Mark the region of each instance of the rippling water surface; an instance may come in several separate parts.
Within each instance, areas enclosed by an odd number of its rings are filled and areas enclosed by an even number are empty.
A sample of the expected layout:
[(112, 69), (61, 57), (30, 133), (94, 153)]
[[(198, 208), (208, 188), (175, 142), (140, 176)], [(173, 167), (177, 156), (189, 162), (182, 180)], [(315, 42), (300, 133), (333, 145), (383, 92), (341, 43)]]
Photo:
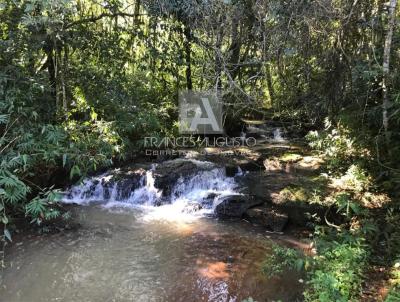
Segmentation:
[(25, 302), (58, 301), (76, 302), (89, 301), (114, 301), (118, 302), (131, 301), (240, 301), (251, 296), (255, 301), (294, 301), (299, 295), (298, 275), (286, 274), (280, 278), (268, 278), (260, 273), (261, 262), (269, 252), (271, 241), (266, 239), (265, 233), (259, 232), (244, 222), (224, 222), (205, 217), (191, 220), (177, 219), (163, 219), (158, 208), (155, 216), (151, 209), (138, 208), (126, 209), (105, 209), (99, 205), (76, 207), (74, 215), (81, 226), (77, 231), (33, 237), (16, 243), (8, 250), (6, 260), (7, 266), (3, 273), (3, 287), (0, 294), (0, 300), (10, 302), (18, 301)]

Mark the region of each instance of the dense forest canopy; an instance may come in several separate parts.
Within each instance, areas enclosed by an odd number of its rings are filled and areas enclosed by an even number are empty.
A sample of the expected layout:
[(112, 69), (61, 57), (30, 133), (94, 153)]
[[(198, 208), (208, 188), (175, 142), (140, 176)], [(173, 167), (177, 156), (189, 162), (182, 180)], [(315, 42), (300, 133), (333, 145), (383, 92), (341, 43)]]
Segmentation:
[[(178, 97), (181, 90), (217, 90), (224, 104), (225, 126), (228, 132), (246, 118), (286, 121), (305, 131), (319, 129), (347, 135), (363, 151), (356, 154), (364, 160), (364, 166), (377, 181), (376, 188), (385, 189), (394, 200), (384, 213), (398, 213), (397, 201), (400, 182), (400, 132), (400, 29), (397, 25), (399, 16), (397, 1), (365, 0), (187, 0), (0, 0), (0, 207), (5, 239), (10, 239), (9, 221), (20, 214), (39, 224), (64, 214), (57, 202), (57, 187), (121, 161), (131, 159), (141, 151), (144, 136), (175, 136), (178, 132)], [(327, 136), (346, 149), (345, 141)], [(352, 154), (345, 159), (352, 163), (356, 155)], [(321, 150), (330, 147), (327, 143), (318, 145)]]
[[(389, 110), (395, 112), (396, 91), (389, 87), (396, 86), (398, 62), (396, 30), (388, 44), (385, 38), (389, 32), (390, 19), (394, 14), (388, 3), (376, 1), (154, 1), (115, 1), (98, 3), (94, 1), (3, 1), (2, 6), (2, 62), (6, 80), (29, 79), (39, 83), (37, 94), (42, 93), (48, 100), (46, 116), (49, 120), (65, 115), (78, 108), (78, 100), (80, 95), (91, 105), (95, 106), (100, 118), (113, 119), (100, 113), (108, 108), (106, 103), (122, 102), (121, 106), (138, 105), (146, 96), (159, 108), (172, 110), (179, 89), (223, 89), (225, 102), (234, 114), (252, 109), (261, 111), (273, 107), (276, 112), (290, 109), (313, 123), (319, 122), (328, 114), (334, 117), (343, 110), (363, 113), (356, 119), (379, 127), (382, 123), (379, 118), (383, 95), (384, 60), (385, 48), (392, 48), (387, 79)], [(133, 87), (146, 94), (138, 99), (139, 92), (133, 93)]]

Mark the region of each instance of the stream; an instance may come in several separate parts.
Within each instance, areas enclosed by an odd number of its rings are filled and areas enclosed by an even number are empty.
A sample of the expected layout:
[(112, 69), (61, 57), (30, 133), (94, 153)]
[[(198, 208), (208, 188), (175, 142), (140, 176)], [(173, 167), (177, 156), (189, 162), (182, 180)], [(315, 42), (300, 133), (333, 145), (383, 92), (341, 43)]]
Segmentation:
[[(71, 231), (30, 237), (21, 241), (14, 242), (7, 252), (6, 260), (7, 266), (3, 272), (3, 286), (0, 301), (17, 302), (66, 301), (70, 302), (93, 301), (144, 301), (241, 301), (250, 297), (257, 301), (294, 301), (301, 296), (301, 286), (298, 275), (291, 273), (276, 277), (265, 276), (261, 272), (262, 261), (270, 254), (271, 245), (279, 240), (269, 239), (265, 231), (241, 220), (222, 220), (213, 215), (214, 210), (224, 197), (241, 194), (240, 179), (245, 174), (241, 170), (231, 177), (226, 176), (225, 170), (210, 163), (191, 160), (172, 162), (174, 172), (193, 164), (197, 168), (196, 172), (173, 178), (170, 170), (160, 176), (157, 167), (153, 166), (115, 178), (115, 173), (99, 175), (69, 189), (64, 198), (63, 202), (78, 204), (72, 208), (72, 219), (81, 226)], [(160, 190), (157, 185), (169, 183), (169, 189)]]

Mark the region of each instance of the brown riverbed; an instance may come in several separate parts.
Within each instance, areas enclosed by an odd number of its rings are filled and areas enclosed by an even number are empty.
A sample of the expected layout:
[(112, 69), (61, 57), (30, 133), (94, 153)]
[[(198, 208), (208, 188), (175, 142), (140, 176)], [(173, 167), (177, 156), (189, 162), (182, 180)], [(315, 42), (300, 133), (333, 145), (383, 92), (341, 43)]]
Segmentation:
[(148, 219), (148, 211), (141, 209), (106, 210), (96, 206), (77, 207), (73, 219), (81, 225), (77, 230), (40, 236), (33, 236), (23, 241), (15, 241), (7, 251), (6, 262), (7, 266), (2, 273), (1, 301), (17, 302), (66, 301), (70, 302), (93, 301), (186, 301), (240, 301), (251, 296), (256, 301), (294, 301), (301, 296), (300, 276), (291, 272), (278, 277), (265, 276), (260, 271), (262, 261), (269, 255), (274, 239), (268, 239), (269, 234), (242, 221), (230, 222), (205, 217), (188, 221), (176, 220)]

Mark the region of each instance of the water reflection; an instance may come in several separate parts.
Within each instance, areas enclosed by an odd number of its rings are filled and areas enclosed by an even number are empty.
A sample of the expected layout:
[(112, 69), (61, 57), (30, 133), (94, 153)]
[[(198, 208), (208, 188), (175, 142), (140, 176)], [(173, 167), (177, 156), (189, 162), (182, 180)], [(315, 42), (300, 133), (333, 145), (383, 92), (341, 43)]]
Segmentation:
[(102, 209), (99, 205), (77, 208), (75, 215), (81, 226), (79, 231), (34, 237), (20, 244), (16, 241), (8, 252), (6, 261), (8, 266), (4, 271), (4, 280), (0, 295), (1, 301), (14, 302), (39, 302), (46, 301), (87, 302), (110, 301), (122, 302), (129, 301), (142, 302), (155, 301), (241, 301), (250, 296), (259, 301), (270, 301), (275, 300), (294, 301), (301, 291), (296, 275), (286, 275), (282, 278), (268, 278), (260, 274), (260, 264), (270, 249), (270, 244), (263, 234), (238, 223), (220, 222), (216, 220), (204, 218), (192, 222), (178, 223), (169, 221), (157, 220), (146, 221), (142, 219), (147, 213), (133, 209), (129, 211), (113, 212)]

